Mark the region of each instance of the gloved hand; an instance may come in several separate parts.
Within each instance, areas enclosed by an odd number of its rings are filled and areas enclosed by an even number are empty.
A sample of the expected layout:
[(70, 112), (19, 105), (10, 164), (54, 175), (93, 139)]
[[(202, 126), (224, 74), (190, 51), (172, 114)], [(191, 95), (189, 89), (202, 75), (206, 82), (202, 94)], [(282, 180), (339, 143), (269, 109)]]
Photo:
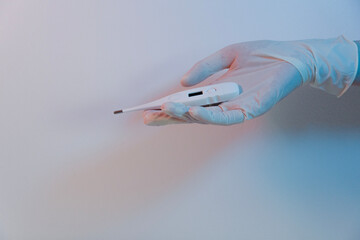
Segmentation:
[(234, 44), (224, 48), (194, 65), (183, 77), (180, 83), (184, 86), (193, 86), (219, 71), (225, 69), (229, 70), (211, 83), (228, 82), (236, 82), (242, 87), (243, 93), (238, 97), (228, 102), (224, 102), (217, 106), (207, 107), (189, 107), (179, 103), (164, 103), (160, 110), (148, 110), (143, 112), (144, 124), (155, 126), (178, 123), (192, 123), (226, 125), (236, 124), (261, 115), (269, 110), (282, 99), (297, 88), (308, 83), (312, 86), (326, 91), (339, 97), (351, 86), (357, 72), (358, 60), (357, 45), (341, 36), (334, 39), (294, 41), (257, 41)]

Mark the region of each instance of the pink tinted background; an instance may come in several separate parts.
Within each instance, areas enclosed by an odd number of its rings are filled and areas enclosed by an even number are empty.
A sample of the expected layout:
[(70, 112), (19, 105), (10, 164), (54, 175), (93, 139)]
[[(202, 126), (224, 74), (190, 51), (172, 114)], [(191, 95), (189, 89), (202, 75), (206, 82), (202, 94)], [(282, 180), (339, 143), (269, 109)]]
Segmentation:
[(33, 1), (0, 1), (0, 199), (0, 239), (249, 239), (360, 239), (360, 149), (360, 88), (353, 87), (340, 99), (308, 87), (297, 90), (266, 115), (241, 125), (228, 127), (193, 125), (177, 125), (161, 127), (144, 127), (140, 112), (115, 116), (111, 112), (119, 108), (133, 106), (183, 88), (179, 84), (180, 77), (198, 60), (231, 43), (261, 39), (286, 40), (335, 37), (342, 34), (351, 39), (360, 39), (359, 22), (360, 3), (356, 0), (322, 1), (260, 1)]

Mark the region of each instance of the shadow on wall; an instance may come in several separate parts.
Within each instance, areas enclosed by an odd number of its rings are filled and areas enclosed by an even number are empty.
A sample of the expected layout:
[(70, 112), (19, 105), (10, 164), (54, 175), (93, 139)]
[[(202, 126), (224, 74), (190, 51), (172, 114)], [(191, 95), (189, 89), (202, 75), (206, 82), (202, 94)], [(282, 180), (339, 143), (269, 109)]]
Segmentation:
[[(235, 125), (230, 127), (201, 125), (176, 125), (160, 127), (151, 135), (141, 134), (148, 127), (143, 125), (141, 119), (129, 117), (130, 121), (126, 124), (129, 132), (139, 130), (140, 134), (133, 142), (116, 146), (109, 146), (108, 150), (88, 157), (86, 163), (63, 172), (54, 177), (54, 181), (48, 183), (43, 196), (44, 204), (33, 209), (34, 223), (27, 225), (32, 231), (49, 236), (54, 232), (61, 233), (65, 236), (80, 236), (89, 233), (89, 227), (100, 229), (114, 222), (126, 221), (134, 214), (141, 211), (158, 198), (170, 191), (192, 174), (212, 160), (212, 156), (216, 155), (234, 141), (243, 138), (247, 139), (259, 131), (300, 131), (310, 125), (318, 125), (322, 127), (358, 127), (360, 117), (359, 104), (360, 88), (353, 88), (340, 99), (317, 90), (305, 87), (298, 90), (283, 101), (267, 114), (265, 118), (261, 117), (240, 125)], [(264, 122), (271, 120), (271, 127), (267, 122), (264, 129)], [(241, 159), (241, 155), (233, 157)], [(239, 146), (240, 153), (243, 146)]]
[(310, 126), (315, 126), (323, 128), (360, 128), (360, 86), (352, 86), (344, 95), (339, 98), (335, 96), (309, 86), (306, 86), (298, 89), (283, 100), (269, 112), (268, 116), (269, 118), (275, 126), (291, 131), (299, 131)]

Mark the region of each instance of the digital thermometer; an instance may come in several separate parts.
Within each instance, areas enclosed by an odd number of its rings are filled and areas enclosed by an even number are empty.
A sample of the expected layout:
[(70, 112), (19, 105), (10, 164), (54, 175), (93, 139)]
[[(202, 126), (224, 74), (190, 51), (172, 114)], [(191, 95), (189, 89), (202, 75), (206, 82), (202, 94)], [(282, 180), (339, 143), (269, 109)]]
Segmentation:
[(237, 83), (231, 82), (222, 83), (195, 88), (175, 93), (154, 101), (141, 105), (131, 108), (114, 111), (114, 114), (142, 110), (152, 110), (161, 109), (161, 105), (167, 102), (176, 102), (184, 104), (188, 106), (205, 106), (223, 102), (228, 101), (238, 96), (242, 92), (241, 87)]

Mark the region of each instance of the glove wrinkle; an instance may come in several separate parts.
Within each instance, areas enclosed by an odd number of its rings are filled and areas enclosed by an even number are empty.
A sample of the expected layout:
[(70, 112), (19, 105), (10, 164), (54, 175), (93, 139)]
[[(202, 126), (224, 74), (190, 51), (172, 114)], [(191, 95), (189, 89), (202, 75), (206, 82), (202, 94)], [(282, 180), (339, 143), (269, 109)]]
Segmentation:
[(348, 40), (342, 36), (330, 39), (310, 39), (298, 41), (277, 41), (263, 40), (233, 44), (218, 51), (195, 64), (184, 76), (180, 82), (185, 86), (191, 86), (200, 82), (219, 71), (227, 68), (229, 70), (212, 82), (236, 82), (242, 89), (242, 94), (228, 102), (224, 102), (217, 106), (197, 107), (188, 107), (180, 104), (168, 105), (164, 108), (162, 113), (156, 112), (151, 112), (145, 117), (145, 122), (158, 122), (151, 124), (185, 123), (194, 123), (224, 125), (230, 125), (257, 117), (269, 111), (272, 107), (297, 88), (306, 84), (335, 95), (339, 97), (346, 92), (355, 79), (358, 66), (358, 49), (356, 43)]

